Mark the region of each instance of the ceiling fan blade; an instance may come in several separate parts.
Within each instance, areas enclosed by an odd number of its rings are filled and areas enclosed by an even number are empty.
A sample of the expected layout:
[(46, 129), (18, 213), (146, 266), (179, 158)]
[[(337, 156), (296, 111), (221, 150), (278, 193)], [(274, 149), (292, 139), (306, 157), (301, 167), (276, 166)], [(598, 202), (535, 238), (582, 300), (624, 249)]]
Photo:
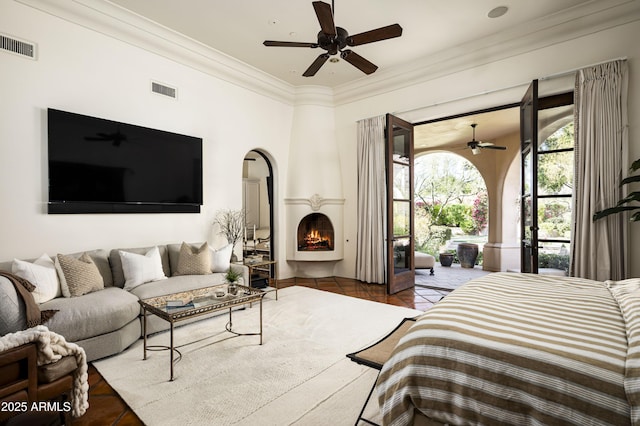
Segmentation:
[(273, 46), (278, 47), (303, 47), (318, 48), (318, 43), (302, 42), (297, 42), (279, 41), (275, 41), (267, 40), (263, 42), (263, 46), (269, 46), (269, 47)]
[(316, 59), (303, 74), (304, 77), (310, 77), (315, 75), (319, 69), (320, 69), (330, 56), (330, 55), (325, 53), (320, 55), (316, 58)]
[(329, 35), (336, 35), (336, 29), (330, 4), (319, 1), (316, 1), (312, 3), (317, 17), (321, 28), (322, 32)]
[(398, 37), (402, 35), (402, 27), (398, 24), (394, 24), (354, 35), (347, 38), (347, 44), (350, 46), (356, 46), (379, 41)]
[(502, 150), (506, 150), (506, 147), (502, 146), (490, 145), (480, 145), (481, 148), (486, 149)]
[(367, 60), (361, 56), (350, 50), (345, 50), (341, 52), (341, 56), (344, 60), (348, 62), (366, 74), (371, 74), (376, 71), (378, 67), (374, 64)]

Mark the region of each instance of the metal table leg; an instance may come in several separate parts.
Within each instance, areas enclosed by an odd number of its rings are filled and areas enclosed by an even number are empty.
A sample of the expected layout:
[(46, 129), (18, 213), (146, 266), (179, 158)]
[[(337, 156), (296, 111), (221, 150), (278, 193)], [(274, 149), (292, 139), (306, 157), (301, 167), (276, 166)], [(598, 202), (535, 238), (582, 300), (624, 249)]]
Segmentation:
[(143, 349), (144, 347), (143, 354), (143, 360), (146, 360), (147, 358), (147, 312), (145, 308), (143, 306)]
[(174, 381), (174, 323), (170, 321), (170, 381)]

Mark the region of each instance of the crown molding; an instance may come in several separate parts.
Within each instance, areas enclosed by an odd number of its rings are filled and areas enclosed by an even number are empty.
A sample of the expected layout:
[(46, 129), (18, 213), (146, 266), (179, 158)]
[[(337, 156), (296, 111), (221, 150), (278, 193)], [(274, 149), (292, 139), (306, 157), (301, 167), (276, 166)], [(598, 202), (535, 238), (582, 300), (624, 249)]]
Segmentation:
[(640, 0), (596, 0), (500, 33), (440, 52), (411, 63), (381, 70), (370, 76), (365, 76), (332, 89), (324, 86), (294, 86), (234, 58), (105, 0), (14, 0), (20, 3), (182, 64), (256, 93), (290, 105), (316, 105), (332, 107), (353, 102), (429, 81), (447, 75), (512, 57), (549, 46), (640, 20)]
[(295, 87), (232, 57), (129, 11), (108, 1), (102, 0), (14, 0), (20, 3), (99, 33), (174, 61), (251, 91), (291, 105), (296, 101)]
[(414, 63), (378, 71), (376, 75), (350, 82), (336, 87), (334, 97), (335, 105), (342, 105), (429, 81), (434, 79), (533, 51), (569, 40), (585, 36), (640, 20), (640, 0), (599, 0), (546, 17), (512, 29), (437, 53)]
[(316, 86), (309, 85), (305, 86), (297, 86), (295, 89), (295, 106), (308, 105), (319, 106), (334, 107), (335, 104), (334, 99), (334, 90), (325, 86)]

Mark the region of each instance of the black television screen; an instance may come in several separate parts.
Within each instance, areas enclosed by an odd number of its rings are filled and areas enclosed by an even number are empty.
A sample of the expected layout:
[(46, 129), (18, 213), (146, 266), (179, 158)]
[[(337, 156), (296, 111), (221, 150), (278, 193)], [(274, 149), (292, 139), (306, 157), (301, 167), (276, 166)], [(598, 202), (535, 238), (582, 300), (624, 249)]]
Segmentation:
[(202, 139), (48, 108), (48, 141), (49, 213), (198, 213), (202, 204)]

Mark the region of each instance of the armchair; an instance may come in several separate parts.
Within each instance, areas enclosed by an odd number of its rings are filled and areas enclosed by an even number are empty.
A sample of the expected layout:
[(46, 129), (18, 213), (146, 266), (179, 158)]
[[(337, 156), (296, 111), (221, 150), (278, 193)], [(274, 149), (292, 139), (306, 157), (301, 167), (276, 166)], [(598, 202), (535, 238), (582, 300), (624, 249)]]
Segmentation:
[(0, 352), (0, 421), (4, 421), (19, 414), (31, 412), (55, 411), (60, 414), (62, 424), (69, 424), (68, 420), (71, 413), (72, 406), (69, 400), (73, 387), (74, 379), (73, 375), (78, 366), (75, 356), (65, 356), (53, 363), (37, 366), (38, 349), (36, 343), (31, 342)]

